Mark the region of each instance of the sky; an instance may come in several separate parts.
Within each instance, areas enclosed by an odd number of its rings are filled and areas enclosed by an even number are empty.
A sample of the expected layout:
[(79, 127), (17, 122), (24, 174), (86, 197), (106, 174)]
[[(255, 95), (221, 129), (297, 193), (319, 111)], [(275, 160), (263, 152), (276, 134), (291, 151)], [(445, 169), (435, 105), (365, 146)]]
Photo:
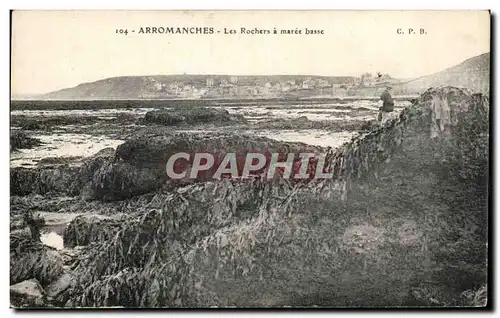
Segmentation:
[[(41, 94), (114, 76), (188, 74), (281, 75), (358, 76), (366, 71), (387, 73), (396, 78), (413, 78), (434, 73), (490, 50), (490, 17), (488, 11), (14, 11), (12, 16), (11, 71), (11, 95)], [(214, 34), (147, 34), (139, 33), (141, 27), (214, 27)], [(277, 30), (278, 34), (240, 34), (241, 28)], [(323, 30), (323, 34), (280, 34), (280, 30), (299, 29), (304, 33), (305, 29)], [(128, 29), (127, 35), (117, 33), (116, 29)], [(234, 29), (237, 34), (225, 34), (224, 29)], [(414, 29), (416, 34), (408, 34), (408, 28)], [(425, 30), (426, 34), (419, 34), (420, 27)], [(405, 33), (398, 35), (398, 29)]]

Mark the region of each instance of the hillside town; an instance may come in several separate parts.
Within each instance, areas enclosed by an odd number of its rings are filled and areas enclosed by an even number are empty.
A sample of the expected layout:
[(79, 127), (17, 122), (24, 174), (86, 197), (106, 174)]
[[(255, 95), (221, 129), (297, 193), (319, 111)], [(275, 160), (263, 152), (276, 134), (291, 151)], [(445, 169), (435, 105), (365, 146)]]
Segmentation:
[(205, 76), (205, 80), (189, 81), (167, 81), (153, 77), (148, 78), (148, 82), (142, 94), (142, 98), (156, 98), (160, 97), (189, 99), (208, 98), (229, 98), (233, 97), (252, 98), (308, 97), (313, 96), (323, 97), (333, 96), (338, 97), (347, 96), (372, 95), (385, 84), (395, 82), (388, 74), (378, 73), (374, 75), (370, 73), (365, 73), (358, 77), (337, 77), (333, 78), (307, 77), (301, 79), (265, 80), (240, 76)]

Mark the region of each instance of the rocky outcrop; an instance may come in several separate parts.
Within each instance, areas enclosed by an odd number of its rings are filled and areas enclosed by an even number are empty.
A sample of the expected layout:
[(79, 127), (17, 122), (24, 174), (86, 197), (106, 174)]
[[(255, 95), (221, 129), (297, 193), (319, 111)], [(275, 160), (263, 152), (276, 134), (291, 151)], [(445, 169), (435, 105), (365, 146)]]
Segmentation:
[(35, 278), (43, 285), (48, 284), (61, 275), (63, 271), (63, 263), (62, 259), (56, 250), (45, 246), (40, 242), (34, 241), (27, 237), (20, 237), (15, 235), (11, 235), (10, 242), (10, 283), (14, 284), (28, 279)]
[(91, 185), (92, 193), (88, 196), (105, 200), (113, 200), (122, 199), (150, 192), (163, 186), (169, 179), (165, 170), (168, 159), (175, 153), (184, 152), (190, 154), (201, 152), (211, 153), (221, 158), (225, 153), (233, 152), (240, 156), (244, 156), (249, 152), (275, 152), (284, 154), (306, 152), (318, 152), (321, 148), (298, 143), (279, 142), (268, 138), (232, 135), (220, 135), (200, 136), (185, 134), (177, 134), (168, 136), (158, 136), (146, 139), (141, 138), (130, 140), (119, 146), (116, 151), (115, 162), (104, 165), (94, 174)]
[(11, 115), (11, 126), (20, 128), (24, 130), (50, 132), (60, 127), (71, 125), (82, 126), (87, 125), (89, 126), (97, 124), (104, 124), (110, 122), (110, 118), (114, 124), (125, 125), (135, 124), (139, 119), (135, 115), (124, 113), (118, 113), (116, 117), (112, 118), (101, 117), (99, 116), (93, 116), (92, 114), (84, 115), (48, 116), (50, 117), (27, 115)]
[(11, 306), (17, 308), (35, 308), (60, 307), (65, 303), (64, 292), (73, 287), (75, 282), (75, 277), (70, 273), (64, 273), (44, 288), (42, 286), (36, 279), (30, 279), (10, 286), (10, 292)]
[[(329, 170), (333, 172), (333, 179), (300, 184), (232, 180), (198, 183), (167, 193), (156, 191), (161, 185), (153, 182), (162, 176), (166, 159), (174, 152), (247, 150), (253, 148), (289, 152), (299, 152), (305, 145), (239, 136), (190, 137), (186, 135), (155, 136), (130, 140), (113, 152), (89, 162), (76, 184), (83, 184), (90, 198), (113, 200), (153, 191), (132, 216), (108, 230), (106, 224), (92, 221), (74, 222), (73, 232), (90, 242), (94, 236), (102, 240), (88, 245), (75, 263), (75, 284), (68, 286), (63, 279), (57, 298), (67, 306), (197, 307), (220, 306), (270, 307), (314, 305), (332, 307), (387, 306), (468, 306), (475, 297), (484, 306), (486, 273), (489, 143), (489, 99), (454, 87), (428, 90), (398, 117), (382, 126), (368, 127), (366, 132), (338, 149), (329, 151)], [(15, 283), (32, 278), (33, 272), (45, 285), (57, 280), (64, 273), (43, 248), (14, 248), (25, 244), (11, 244), (11, 274)]]
[(76, 195), (81, 191), (81, 187), (89, 180), (84, 178), (88, 176), (88, 171), (86, 167), (81, 168), (64, 164), (66, 165), (60, 165), (48, 167), (42, 167), (33, 169), (20, 167), (12, 168), (10, 171), (11, 195), (26, 195), (32, 193), (44, 194), (49, 193), (58, 193), (72, 195)]
[(27, 195), (31, 193), (43, 194), (52, 193), (56, 193), (74, 196), (80, 194), (82, 190), (92, 178), (95, 172), (106, 162), (112, 161), (114, 157), (114, 148), (106, 148), (84, 160), (80, 165), (71, 164), (62, 164), (42, 165), (34, 169), (21, 167), (11, 168), (10, 173), (11, 195)]
[(282, 119), (284, 118), (277, 119), (265, 120), (254, 124), (254, 129), (322, 129), (334, 132), (349, 131), (359, 131), (366, 122), (363, 120), (320, 120), (322, 121), (314, 120), (309, 120), (305, 115), (300, 117), (291, 119)]
[(113, 218), (108, 218), (100, 216), (87, 216), (83, 215), (72, 220), (64, 232), (64, 246), (69, 247), (82, 246), (87, 245), (93, 242), (97, 242), (109, 240), (113, 238), (120, 227), (120, 220)]
[(32, 307), (42, 307), (44, 304), (45, 293), (39, 282), (35, 279), (30, 279), (10, 286), (10, 292), (11, 304), (15, 307), (27, 306)]
[[(397, 118), (364, 134), (331, 153), (330, 167), (335, 174), (332, 180), (303, 184), (225, 181), (200, 183), (173, 193), (154, 196), (149, 210), (125, 221), (113, 239), (89, 247), (90, 255), (75, 268), (79, 282), (72, 290), (68, 306), (141, 306), (152, 307), (235, 306), (244, 307), (307, 306), (348, 307), (371, 306), (459, 306), (465, 304), (461, 295), (464, 290), (478, 290), (486, 281), (486, 258), (488, 186), (488, 128), (489, 104), (487, 98), (454, 88), (428, 90)], [(123, 148), (122, 159), (139, 164), (143, 160), (137, 153)]]
[(73, 283), (75, 279), (72, 274), (68, 273), (64, 273), (50, 284), (45, 289), (47, 296), (54, 298), (58, 297), (61, 293), (68, 289)]
[(105, 201), (123, 200), (135, 196), (155, 191), (166, 185), (168, 178), (165, 170), (167, 162), (171, 155), (180, 152), (185, 152), (191, 154), (198, 152), (208, 152), (222, 156), (228, 152), (235, 152), (242, 156), (251, 151), (262, 152), (277, 152), (283, 154), (305, 152), (318, 152), (321, 148), (298, 143), (280, 142), (262, 137), (244, 136), (224, 134), (206, 136), (178, 133), (169, 135), (141, 137), (129, 140), (118, 147), (115, 152), (111, 149), (106, 149), (95, 155), (84, 160), (80, 166), (66, 164), (41, 167), (35, 169), (19, 168), (11, 168), (11, 194), (15, 195), (58, 193), (74, 196), (79, 195), (88, 200), (97, 199)]
[[(312, 305), (337, 306), (388, 306), (424, 304), (434, 306), (461, 305), (461, 291), (477, 288), (486, 282), (486, 241), (487, 189), (489, 103), (486, 97), (450, 87), (429, 90), (412, 106), (406, 109), (399, 118), (337, 150), (331, 163), (334, 174), (333, 182), (324, 181), (316, 198), (314, 188), (298, 190), (288, 205), (284, 204), (258, 209), (250, 222), (236, 222), (198, 241), (197, 245), (186, 253), (176, 266), (192, 266), (187, 275), (192, 283), (192, 293), (183, 300), (193, 305), (210, 295), (215, 295), (207, 305), (229, 306), (236, 303), (240, 306)], [(385, 290), (385, 296), (376, 296), (379, 290)], [(466, 197), (471, 203), (463, 201), (460, 197)], [(460, 262), (468, 265), (452, 266)], [(464, 226), (464, 221), (475, 226)]]
[(10, 137), (10, 150), (11, 152), (19, 149), (29, 149), (40, 145), (43, 143), (38, 139), (30, 136), (25, 132), (22, 130), (11, 130)]
[(173, 125), (186, 124), (193, 125), (206, 123), (222, 125), (227, 125), (233, 123), (243, 123), (245, 120), (242, 115), (231, 115), (227, 110), (222, 109), (199, 107), (187, 107), (183, 108), (179, 108), (156, 110), (146, 113), (144, 120), (145, 123), (166, 125), (168, 126)]

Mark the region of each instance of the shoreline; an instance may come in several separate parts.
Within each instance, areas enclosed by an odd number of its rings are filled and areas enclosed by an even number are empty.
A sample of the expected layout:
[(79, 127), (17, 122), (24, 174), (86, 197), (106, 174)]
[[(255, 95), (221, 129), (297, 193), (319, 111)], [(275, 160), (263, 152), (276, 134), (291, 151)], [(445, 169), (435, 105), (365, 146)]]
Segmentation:
[[(355, 100), (379, 100), (379, 96), (363, 96), (359, 95), (349, 96), (331, 96), (317, 95), (319, 96), (295, 97), (249, 97), (237, 97), (232, 96), (230, 97), (208, 98), (86, 98), (64, 99), (11, 99), (10, 102), (56, 102), (63, 101), (65, 102), (70, 101), (74, 102), (83, 101), (229, 101), (243, 101), (247, 100), (252, 101), (312, 101), (324, 100), (327, 101), (346, 100), (350, 101)], [(418, 98), (419, 94), (413, 94), (411, 95), (393, 95), (393, 99), (398, 100), (410, 100)]]
[[(348, 96), (344, 97), (289, 98), (255, 98), (253, 99), (249, 98), (237, 99), (233, 98), (215, 99), (90, 99), (56, 100), (10, 100), (10, 111), (23, 110), (65, 110), (88, 109), (103, 109), (126, 108), (130, 109), (141, 108), (187, 107), (209, 107), (213, 106), (224, 107), (268, 106), (288, 106), (296, 103), (304, 106), (324, 103), (339, 104), (346, 104), (359, 101), (366, 102), (375, 102), (379, 101), (379, 97), (369, 97)], [(409, 95), (394, 95), (393, 100), (399, 102), (410, 102), (419, 96)]]

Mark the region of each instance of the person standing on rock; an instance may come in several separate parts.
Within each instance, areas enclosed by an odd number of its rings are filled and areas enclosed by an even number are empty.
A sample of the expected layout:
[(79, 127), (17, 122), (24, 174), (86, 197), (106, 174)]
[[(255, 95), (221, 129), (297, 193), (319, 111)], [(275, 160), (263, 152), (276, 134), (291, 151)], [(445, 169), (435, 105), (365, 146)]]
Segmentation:
[(381, 102), (382, 100), (382, 105), (379, 109), (378, 118), (377, 118), (381, 125), (382, 125), (387, 121), (390, 116), (391, 112), (395, 111), (394, 110), (394, 102), (392, 97), (389, 91), (393, 88), (388, 84), (385, 89), (382, 93), (380, 97)]

